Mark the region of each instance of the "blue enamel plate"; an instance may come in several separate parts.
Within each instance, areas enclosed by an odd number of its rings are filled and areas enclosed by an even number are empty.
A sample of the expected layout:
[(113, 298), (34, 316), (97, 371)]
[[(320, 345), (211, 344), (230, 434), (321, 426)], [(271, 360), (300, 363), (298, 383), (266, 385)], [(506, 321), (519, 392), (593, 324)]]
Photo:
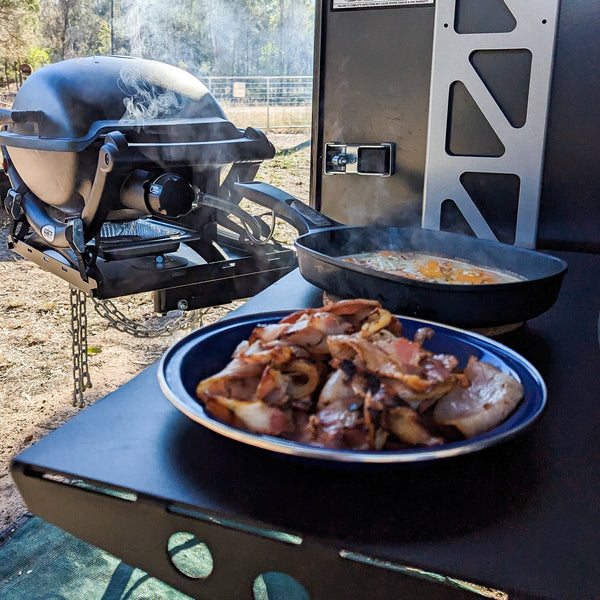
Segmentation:
[(385, 464), (421, 462), (472, 453), (510, 439), (523, 431), (537, 419), (545, 407), (547, 395), (546, 386), (539, 372), (524, 358), (509, 348), (491, 339), (475, 333), (431, 322), (402, 317), (403, 335), (411, 339), (418, 328), (425, 326), (432, 328), (436, 334), (424, 343), (424, 347), (432, 352), (452, 354), (458, 358), (460, 369), (465, 367), (469, 357), (473, 355), (512, 375), (521, 382), (524, 388), (524, 398), (509, 418), (493, 430), (467, 440), (450, 443), (435, 447), (382, 451), (363, 451), (328, 449), (301, 444), (265, 435), (254, 434), (225, 425), (208, 415), (196, 397), (195, 388), (201, 380), (216, 373), (227, 364), (237, 344), (248, 337), (255, 326), (277, 322), (290, 312), (271, 312), (228, 319), (195, 331), (178, 342), (166, 351), (159, 364), (158, 377), (161, 389), (173, 405), (194, 421), (219, 434), (249, 445), (278, 453), (313, 459), (339, 462)]

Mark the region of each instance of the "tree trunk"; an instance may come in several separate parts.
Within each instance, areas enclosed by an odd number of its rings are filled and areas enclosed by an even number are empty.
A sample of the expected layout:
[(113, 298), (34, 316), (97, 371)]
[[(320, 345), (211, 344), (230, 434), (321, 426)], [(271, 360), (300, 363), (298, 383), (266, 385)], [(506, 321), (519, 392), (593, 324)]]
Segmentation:
[(63, 9), (62, 22), (62, 26), (60, 38), (61, 44), (61, 58), (64, 60), (66, 56), (66, 48), (68, 35), (69, 23), (70, 4), (71, 0), (63, 0), (61, 4)]
[(216, 76), (221, 74), (220, 61), (220, 50), (218, 30), (219, 30), (218, 22), (218, 18), (220, 10), (220, 5), (219, 0), (207, 0), (207, 11), (209, 19), (209, 24), (213, 61), (213, 72)]

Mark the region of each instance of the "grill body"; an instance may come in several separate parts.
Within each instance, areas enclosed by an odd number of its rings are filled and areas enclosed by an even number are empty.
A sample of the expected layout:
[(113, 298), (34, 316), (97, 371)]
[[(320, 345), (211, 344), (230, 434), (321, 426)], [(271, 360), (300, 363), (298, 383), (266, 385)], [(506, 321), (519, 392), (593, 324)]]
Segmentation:
[[(11, 220), (10, 244), (14, 250), (100, 299), (153, 290), (158, 293), (156, 304), (163, 311), (179, 306), (197, 308), (252, 295), (296, 266), (294, 253), (274, 242), (260, 242), (266, 226), (239, 208), (241, 197), (232, 184), (253, 179), (262, 161), (274, 157), (274, 148), (262, 132), (250, 127), (242, 130), (233, 125), (203, 83), (190, 73), (167, 64), (137, 58), (100, 56), (68, 60), (45, 67), (32, 74), (20, 89), (0, 136), (4, 162), (12, 186), (4, 202)], [(177, 289), (165, 300), (164, 290), (173, 288)], [(229, 282), (214, 286), (214, 281)]]

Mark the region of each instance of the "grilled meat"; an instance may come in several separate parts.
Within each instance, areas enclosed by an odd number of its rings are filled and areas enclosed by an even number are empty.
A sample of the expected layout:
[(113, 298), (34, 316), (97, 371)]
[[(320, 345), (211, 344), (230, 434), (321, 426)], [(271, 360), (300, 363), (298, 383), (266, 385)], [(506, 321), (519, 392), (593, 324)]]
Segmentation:
[(451, 425), (460, 430), (465, 437), (470, 438), (494, 428), (504, 421), (515, 408), (523, 396), (523, 385), (512, 376), (499, 370), (491, 364), (479, 361), (471, 356), (465, 369), (465, 374), (468, 378), (470, 383), (467, 387), (457, 387), (453, 389), (437, 402), (433, 412), (435, 422), (441, 425)]
[(522, 385), (511, 376), (472, 357), (463, 373), (455, 356), (430, 352), (422, 346), (434, 334), (430, 328), (419, 329), (412, 340), (402, 337), (402, 324), (377, 302), (368, 300), (346, 300), (320, 308), (297, 311), (277, 323), (256, 327), (247, 341), (241, 342), (233, 353), (232, 360), (223, 370), (199, 383), (197, 393), (209, 413), (225, 423), (256, 433), (278, 436), (303, 443), (330, 448), (364, 450), (380, 450), (388, 447), (433, 446), (445, 443), (448, 430), (470, 437), (496, 426), (515, 408), (523, 393)]

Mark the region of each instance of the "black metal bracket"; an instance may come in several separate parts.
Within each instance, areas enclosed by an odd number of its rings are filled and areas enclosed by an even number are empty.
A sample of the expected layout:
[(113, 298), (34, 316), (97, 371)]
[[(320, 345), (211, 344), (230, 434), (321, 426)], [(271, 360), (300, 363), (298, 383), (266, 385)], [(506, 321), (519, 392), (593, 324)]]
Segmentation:
[[(82, 539), (120, 558), (130, 566), (137, 567), (197, 600), (252, 600), (254, 583), (258, 576), (268, 573), (285, 574), (301, 586), (310, 600), (388, 600), (392, 598), (419, 598), (425, 600), (474, 600), (478, 595), (458, 585), (454, 579), (405, 565), (396, 564), (346, 548), (333, 541), (280, 530), (261, 523), (232, 521), (225, 516), (190, 507), (172, 504), (163, 499), (106, 487), (74, 478), (34, 473), (18, 462), (13, 464), (11, 473), (23, 496), (30, 499), (29, 510)], [(183, 574), (169, 558), (168, 541), (176, 533), (187, 533), (206, 546), (212, 558), (213, 568), (206, 576), (195, 578)]]
[(128, 147), (128, 143), (124, 135), (119, 130), (106, 135), (104, 142), (99, 152), (96, 171), (90, 193), (86, 200), (81, 216), (84, 228), (84, 236), (86, 242), (94, 238), (99, 232), (111, 208), (111, 202), (102, 202), (102, 200), (109, 175), (115, 168), (115, 166)]

